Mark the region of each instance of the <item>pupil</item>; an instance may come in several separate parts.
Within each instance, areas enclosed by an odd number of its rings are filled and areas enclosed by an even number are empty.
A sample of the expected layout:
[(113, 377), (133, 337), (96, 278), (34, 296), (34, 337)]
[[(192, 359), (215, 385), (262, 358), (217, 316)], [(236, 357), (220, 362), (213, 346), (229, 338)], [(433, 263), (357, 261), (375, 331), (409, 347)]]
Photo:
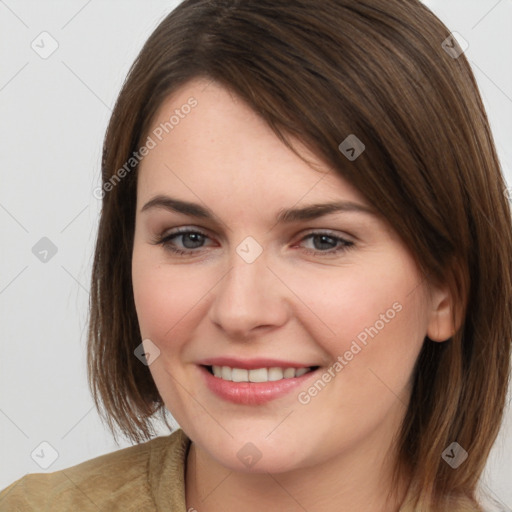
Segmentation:
[(195, 242), (200, 244), (202, 240), (200, 237), (203, 235), (196, 233), (189, 233), (183, 237), (183, 242), (186, 248), (193, 248), (197, 247), (197, 245), (193, 245), (193, 247), (190, 247), (184, 242), (192, 237), (192, 244), (194, 244), (194, 240), (193, 239), (195, 237), (199, 237)]
[[(331, 246), (332, 247), (333, 238), (327, 235), (318, 235), (314, 238), (319, 239), (322, 241), (323, 244), (325, 241), (326, 240), (330, 240)], [(316, 247), (317, 249), (320, 247)], [(326, 248), (326, 247), (322, 247), (322, 248)], [(329, 247), (327, 247), (327, 248), (331, 248)], [(327, 243), (329, 243), (328, 241)], [(316, 243), (315, 245), (317, 245)]]

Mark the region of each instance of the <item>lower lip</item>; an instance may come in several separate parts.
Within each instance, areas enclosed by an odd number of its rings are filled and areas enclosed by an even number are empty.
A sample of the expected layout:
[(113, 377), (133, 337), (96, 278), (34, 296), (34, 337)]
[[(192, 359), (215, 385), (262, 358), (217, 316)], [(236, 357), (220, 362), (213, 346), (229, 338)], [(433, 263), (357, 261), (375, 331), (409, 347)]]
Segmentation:
[(289, 393), (303, 384), (314, 375), (316, 375), (319, 369), (307, 373), (299, 377), (284, 379), (273, 381), (257, 383), (247, 382), (234, 382), (225, 380), (214, 376), (203, 366), (198, 366), (209, 389), (218, 396), (223, 399), (237, 404), (248, 405), (260, 405), (283, 396)]

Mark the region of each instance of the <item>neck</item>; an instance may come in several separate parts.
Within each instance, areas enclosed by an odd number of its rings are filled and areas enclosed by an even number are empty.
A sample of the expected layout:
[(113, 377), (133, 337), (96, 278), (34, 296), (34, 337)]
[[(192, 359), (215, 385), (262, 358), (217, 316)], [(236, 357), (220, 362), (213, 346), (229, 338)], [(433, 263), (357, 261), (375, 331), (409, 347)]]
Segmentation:
[(359, 509), (368, 512), (398, 512), (406, 491), (408, 482), (404, 477), (395, 492), (391, 493), (391, 476), (394, 460), (389, 454), (394, 452), (390, 444), (383, 450), (382, 439), (375, 435), (376, 439), (365, 439), (365, 446), (355, 447), (345, 453), (333, 457), (320, 465), (295, 469), (284, 473), (249, 473), (233, 471), (221, 465), (195, 443), (191, 443), (186, 464), (186, 496), (187, 512), (234, 512), (240, 510), (248, 512), (258, 512), (262, 510), (273, 510), (339, 512), (352, 512)]

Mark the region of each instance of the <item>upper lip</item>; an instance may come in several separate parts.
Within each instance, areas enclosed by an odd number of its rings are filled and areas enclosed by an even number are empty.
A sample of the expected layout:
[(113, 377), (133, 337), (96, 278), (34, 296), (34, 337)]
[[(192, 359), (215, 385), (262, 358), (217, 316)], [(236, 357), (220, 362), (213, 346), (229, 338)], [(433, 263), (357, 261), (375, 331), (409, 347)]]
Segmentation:
[(267, 358), (241, 359), (233, 357), (216, 357), (214, 358), (210, 358), (199, 361), (197, 364), (207, 366), (225, 366), (233, 368), (248, 369), (254, 369), (275, 367), (286, 368), (307, 368), (319, 365), (307, 364), (294, 361), (289, 361)]

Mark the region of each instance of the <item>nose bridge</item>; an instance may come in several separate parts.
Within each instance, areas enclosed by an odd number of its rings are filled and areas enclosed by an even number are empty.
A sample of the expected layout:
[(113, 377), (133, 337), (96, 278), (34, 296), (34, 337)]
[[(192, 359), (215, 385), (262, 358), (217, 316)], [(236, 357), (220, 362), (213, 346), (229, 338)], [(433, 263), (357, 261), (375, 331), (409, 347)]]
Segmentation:
[(276, 325), (283, 321), (284, 308), (280, 295), (282, 291), (279, 282), (267, 266), (268, 260), (268, 254), (255, 240), (248, 237), (234, 249), (230, 257), (229, 264), (229, 270), (214, 291), (214, 301), (211, 308), (211, 319), (226, 331), (230, 331), (237, 336), (243, 336), (255, 327)]

